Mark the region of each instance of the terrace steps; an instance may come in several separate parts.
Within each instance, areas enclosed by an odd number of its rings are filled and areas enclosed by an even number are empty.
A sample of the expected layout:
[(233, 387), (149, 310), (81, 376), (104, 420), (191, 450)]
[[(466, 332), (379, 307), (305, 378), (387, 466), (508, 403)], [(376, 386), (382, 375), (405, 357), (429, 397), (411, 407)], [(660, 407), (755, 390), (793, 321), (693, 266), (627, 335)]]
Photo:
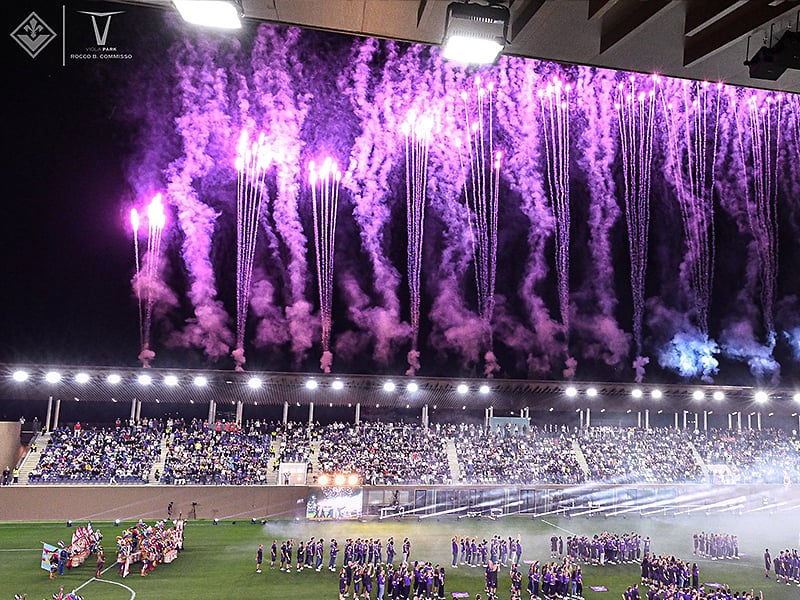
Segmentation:
[(450, 480), (455, 483), (459, 482), (461, 476), (458, 458), (455, 443), (452, 438), (448, 438), (446, 442), (446, 452), (450, 473)]
[(694, 459), (698, 465), (701, 469), (704, 475), (708, 475), (708, 467), (705, 461), (700, 454), (696, 447), (690, 439), (687, 443), (687, 445), (691, 452)]
[(270, 454), (273, 458), (267, 473), (267, 485), (277, 485), (279, 472), (278, 469), (273, 467), (277, 466), (277, 458), (279, 455), (281, 446), (283, 442), (283, 436), (272, 436), (270, 447)]
[(579, 443), (577, 439), (572, 439), (572, 445), (573, 449), (577, 462), (584, 474), (586, 479), (588, 480), (590, 476), (590, 471), (588, 463), (583, 453)]
[(168, 451), (168, 447), (167, 436), (162, 436), (160, 444), (160, 450), (158, 458), (154, 461), (148, 476), (148, 483), (154, 484), (158, 484), (158, 480), (155, 475), (157, 470), (160, 475), (164, 473), (165, 464)]
[(37, 466), (42, 449), (46, 447), (50, 439), (50, 433), (40, 433), (37, 437), (31, 438), (30, 445), (36, 444), (38, 449), (36, 452), (31, 451), (30, 446), (19, 466), (20, 471), (19, 482), (27, 484), (30, 472)]

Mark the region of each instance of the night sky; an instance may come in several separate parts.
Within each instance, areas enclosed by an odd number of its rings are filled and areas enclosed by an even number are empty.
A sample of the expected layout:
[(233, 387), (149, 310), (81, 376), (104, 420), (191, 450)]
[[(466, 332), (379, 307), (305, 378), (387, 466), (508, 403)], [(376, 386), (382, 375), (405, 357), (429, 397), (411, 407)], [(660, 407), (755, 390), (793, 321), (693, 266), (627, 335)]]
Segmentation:
[[(164, 193), (166, 218), (156, 280), (150, 288), (152, 366), (232, 368), (236, 333), (236, 145), (243, 127), (254, 137), (262, 130), (275, 158), (265, 176), (254, 261), (252, 293), (244, 336), (245, 368), (319, 372), (322, 349), (308, 162), (331, 154), (343, 172), (337, 216), (330, 347), (333, 373), (418, 373), (422, 375), (633, 381), (793, 382), (800, 331), (797, 264), (800, 186), (800, 104), (797, 97), (733, 90), (598, 70), (511, 59), (479, 72), (442, 63), (437, 49), (249, 23), (239, 34), (197, 32), (166, 11), (96, 2), (67, 2), (64, 30), (60, 3), (28, 2), (2, 6), (9, 33), (33, 12), (58, 35), (33, 58), (8, 34), (4, 40), (10, 83), (3, 98), (5, 203), (0, 362), (136, 366), (141, 348), (130, 209), (142, 211), (156, 192)], [(431, 120), (419, 307), (419, 367), (410, 366), (412, 293), (408, 289), (406, 173), (402, 125), (414, 115)], [(492, 131), (479, 138), (500, 152), (497, 183), (478, 192), (497, 195), (497, 233), (468, 217), (473, 178), (480, 170), (454, 142), (492, 108)], [(97, 47), (90, 16), (78, 11), (112, 12), (105, 48)], [(685, 151), (680, 136), (706, 131), (705, 160)], [(692, 168), (714, 172), (714, 191), (691, 193)], [(651, 128), (652, 144), (636, 129), (620, 132), (621, 122)], [(636, 256), (642, 260), (641, 280), (630, 277)], [(629, 209), (644, 198), (644, 222)], [(471, 235), (483, 230), (488, 257)], [(139, 235), (141, 261), (147, 246), (147, 226)], [(475, 255), (490, 275), (475, 278)], [(70, 58), (94, 53), (118, 55), (112, 59)], [(66, 66), (60, 65), (66, 33)], [(482, 85), (485, 103), (476, 104)]]

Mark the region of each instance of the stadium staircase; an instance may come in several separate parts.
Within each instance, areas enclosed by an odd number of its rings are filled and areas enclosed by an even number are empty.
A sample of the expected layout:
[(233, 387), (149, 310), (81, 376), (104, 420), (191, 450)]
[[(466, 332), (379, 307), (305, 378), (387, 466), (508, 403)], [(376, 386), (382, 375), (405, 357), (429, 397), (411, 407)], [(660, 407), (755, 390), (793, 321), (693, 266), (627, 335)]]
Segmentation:
[(446, 452), (450, 473), (450, 478), (453, 483), (458, 483), (460, 480), (460, 469), (457, 454), (456, 447), (453, 439), (448, 438), (446, 445)]
[(50, 433), (41, 433), (34, 437), (30, 441), (30, 445), (36, 444), (38, 449), (36, 452), (31, 451), (30, 446), (19, 466), (20, 470), (19, 483), (28, 484), (28, 477), (31, 471), (37, 466), (42, 449), (46, 447), (50, 439)]
[(160, 444), (160, 453), (158, 457), (154, 462), (148, 477), (148, 484), (158, 484), (155, 474), (157, 470), (163, 476), (168, 448), (168, 437), (163, 435)]
[(696, 448), (692, 441), (688, 441), (687, 444), (691, 452), (694, 459), (701, 469), (705, 477), (708, 473), (708, 468), (704, 460)]
[(270, 468), (267, 473), (267, 485), (277, 485), (278, 481), (279, 471), (272, 468), (279, 455), (281, 446), (283, 440), (283, 436), (273, 436), (271, 441), (270, 448), (271, 456), (275, 458), (270, 461)]
[(590, 470), (587, 461), (577, 440), (573, 438), (572, 442), (573, 450), (577, 461), (579, 465), (585, 476), (586, 480), (589, 480), (590, 474)]

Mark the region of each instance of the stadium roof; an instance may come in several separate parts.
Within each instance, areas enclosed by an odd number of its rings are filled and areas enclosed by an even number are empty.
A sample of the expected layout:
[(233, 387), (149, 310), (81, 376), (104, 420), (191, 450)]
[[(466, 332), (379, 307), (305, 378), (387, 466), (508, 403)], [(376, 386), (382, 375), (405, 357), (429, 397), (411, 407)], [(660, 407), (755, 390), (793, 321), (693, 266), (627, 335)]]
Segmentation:
[[(440, 409), (484, 409), (490, 407), (500, 410), (562, 411), (586, 408), (614, 411), (641, 410), (672, 412), (712, 410), (726, 412), (770, 412), (787, 415), (800, 413), (800, 396), (790, 389), (705, 385), (646, 385), (600, 382), (569, 382), (493, 379), (466, 379), (369, 375), (336, 375), (184, 369), (154, 369), (52, 365), (6, 365), (0, 365), (0, 397), (9, 400), (45, 400), (49, 398), (95, 402), (131, 402), (134, 398), (143, 403), (208, 404), (212, 399), (219, 404), (272, 405), (316, 403), (335, 406), (374, 405), (390, 408), (436, 406)], [(149, 376), (150, 382), (139, 381), (142, 375)], [(387, 382), (394, 384), (394, 389), (387, 389)], [(315, 381), (313, 389), (306, 384)], [(412, 382), (417, 388), (407, 389)]]

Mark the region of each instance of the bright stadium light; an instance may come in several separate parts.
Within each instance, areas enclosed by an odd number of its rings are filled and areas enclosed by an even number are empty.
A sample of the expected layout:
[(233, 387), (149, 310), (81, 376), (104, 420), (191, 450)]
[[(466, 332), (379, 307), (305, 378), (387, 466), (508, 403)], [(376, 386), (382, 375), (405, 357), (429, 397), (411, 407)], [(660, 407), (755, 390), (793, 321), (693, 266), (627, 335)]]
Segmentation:
[(462, 395), (468, 393), (469, 389), (467, 385), (463, 383), (462, 383), (457, 386), (457, 392)]
[(146, 386), (151, 384), (152, 383), (152, 379), (150, 375), (144, 374), (140, 374), (137, 378), (138, 383), (141, 385)]
[(704, 399), (705, 395), (703, 391), (701, 390), (695, 390), (692, 395), (693, 399), (699, 401)]
[(570, 386), (566, 388), (565, 393), (566, 396), (572, 398), (576, 396), (577, 396), (578, 391), (577, 390), (574, 386)]
[(336, 486), (342, 486), (346, 483), (346, 479), (344, 475), (342, 474), (336, 474), (334, 478), (334, 482)]
[(490, 391), (490, 387), (486, 384), (482, 384), (479, 389), (479, 392), (484, 395), (489, 393)]
[(419, 388), (417, 383), (413, 382), (410, 382), (406, 387), (407, 392), (413, 393), (417, 392)]
[(350, 486), (355, 486), (359, 484), (359, 478), (356, 474), (352, 474), (347, 477), (347, 484)]
[(310, 390), (314, 390), (317, 389), (318, 385), (317, 381), (312, 379), (306, 380), (305, 387)]
[(168, 386), (173, 387), (178, 385), (178, 377), (174, 375), (168, 375), (164, 377), (164, 384)]
[(764, 391), (759, 391), (755, 392), (754, 399), (757, 403), (762, 404), (766, 403), (769, 399), (769, 398), (768, 394)]
[(325, 474), (321, 475), (320, 475), (317, 481), (318, 484), (322, 486), (326, 486), (330, 483), (330, 478)]
[(121, 376), (117, 374), (113, 373), (107, 376), (107, 382), (113, 385), (119, 384), (121, 381)]
[(659, 389), (655, 389), (651, 391), (651, 396), (652, 398), (657, 400), (662, 398), (662, 391)]
[(193, 382), (195, 386), (199, 387), (203, 387), (207, 386), (208, 382), (207, 378), (205, 376), (199, 375), (194, 378)]
[(796, 403), (800, 404), (800, 393), (796, 393), (793, 395), (793, 399), (795, 402)]
[(396, 385), (392, 381), (388, 381), (383, 384), (383, 390), (387, 392), (392, 392), (396, 389)]
[(332, 389), (337, 390), (342, 390), (344, 386), (343, 382), (340, 380), (334, 380), (331, 385)]
[(631, 396), (636, 399), (638, 399), (642, 397), (643, 393), (641, 389), (636, 388), (631, 391)]
[(238, 29), (242, 27), (241, 18), (245, 15), (240, 0), (173, 0), (174, 5), (183, 19), (189, 24), (225, 29)]
[(60, 373), (54, 371), (50, 371), (45, 376), (45, 380), (49, 383), (54, 384), (60, 382), (62, 377)]
[(458, 2), (453, 2), (448, 5), (446, 17), (443, 45), (443, 55), (445, 59), (470, 64), (492, 64), (505, 46), (510, 15), (508, 7), (495, 3), (487, 5), (469, 4)]
[(718, 391), (714, 391), (712, 396), (715, 401), (719, 401), (724, 400), (725, 396), (725, 395), (722, 391), (716, 390)]
[(19, 382), (23, 382), (27, 380), (29, 377), (29, 373), (26, 371), (22, 370), (18, 370), (13, 373), (12, 377), (15, 381)]
[(84, 372), (81, 372), (76, 374), (74, 378), (76, 382), (80, 384), (84, 384), (88, 382), (90, 379), (90, 375)]
[(586, 395), (591, 398), (592, 398), (596, 397), (598, 392), (597, 392), (596, 388), (592, 387), (591, 387), (586, 390)]
[(249, 388), (253, 389), (257, 389), (261, 387), (262, 383), (261, 379), (257, 377), (252, 377), (248, 380), (247, 384)]

